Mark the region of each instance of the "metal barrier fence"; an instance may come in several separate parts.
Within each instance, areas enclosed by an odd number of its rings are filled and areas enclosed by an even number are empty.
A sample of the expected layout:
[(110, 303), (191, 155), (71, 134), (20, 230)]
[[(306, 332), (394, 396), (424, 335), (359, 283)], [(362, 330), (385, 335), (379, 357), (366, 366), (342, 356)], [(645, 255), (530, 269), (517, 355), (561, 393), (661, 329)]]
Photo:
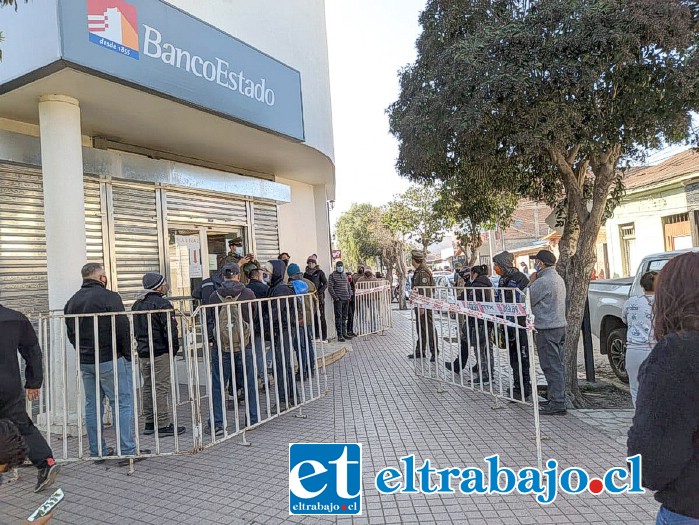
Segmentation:
[(364, 336), (378, 333), (382, 333), (393, 326), (392, 320), (391, 303), (391, 286), (389, 282), (384, 280), (375, 280), (373, 281), (358, 281), (355, 285), (355, 306), (353, 326), (354, 326), (354, 333), (359, 336)]
[(438, 381), (438, 393), (443, 392), (442, 384), (446, 383), (493, 396), (498, 409), (500, 399), (533, 407), (537, 458), (540, 469), (542, 460), (536, 368), (536, 355), (533, 337), (534, 327), (529, 298), (517, 289), (429, 287), (414, 287), (410, 296), (415, 374)]
[(75, 315), (53, 314), (39, 317), (39, 335), (44, 361), (44, 383), (38, 401), (27, 401), (27, 410), (53, 450), (56, 461), (120, 459), (133, 470), (133, 459), (158, 455), (192, 453), (242, 434), (242, 444), (248, 444), (245, 432), (292, 410), (305, 418), (302, 407), (328, 392), (323, 344), (316, 337), (313, 319), (319, 315), (317, 298), (312, 294), (301, 295), (241, 301), (220, 296), (221, 303), (198, 307), (189, 314), (172, 310), (157, 310)]

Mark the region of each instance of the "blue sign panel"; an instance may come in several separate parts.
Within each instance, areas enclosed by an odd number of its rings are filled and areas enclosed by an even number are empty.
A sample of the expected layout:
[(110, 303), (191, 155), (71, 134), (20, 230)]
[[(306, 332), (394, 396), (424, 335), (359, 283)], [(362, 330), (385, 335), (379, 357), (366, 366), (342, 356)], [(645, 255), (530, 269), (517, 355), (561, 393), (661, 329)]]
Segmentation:
[(300, 73), (295, 70), (225, 33), (181, 11), (158, 0), (59, 0), (59, 8), (63, 59), (70, 62), (184, 102), (300, 140), (304, 139)]

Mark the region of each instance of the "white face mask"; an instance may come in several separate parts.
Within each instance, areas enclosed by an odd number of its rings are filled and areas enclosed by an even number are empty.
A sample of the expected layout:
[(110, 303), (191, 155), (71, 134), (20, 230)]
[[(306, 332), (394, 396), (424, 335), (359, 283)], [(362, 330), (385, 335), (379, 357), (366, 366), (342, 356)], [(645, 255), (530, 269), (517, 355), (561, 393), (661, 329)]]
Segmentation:
[(236, 246), (234, 252), (235, 250), (235, 254), (241, 256), (243, 255), (243, 247), (241, 246)]

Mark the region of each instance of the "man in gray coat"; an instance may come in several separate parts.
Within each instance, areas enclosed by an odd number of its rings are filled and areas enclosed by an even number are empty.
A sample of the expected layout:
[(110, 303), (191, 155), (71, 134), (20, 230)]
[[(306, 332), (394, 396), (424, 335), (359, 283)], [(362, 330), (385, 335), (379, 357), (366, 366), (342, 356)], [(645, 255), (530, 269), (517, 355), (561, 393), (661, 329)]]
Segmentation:
[(532, 311), (535, 317), (536, 343), (540, 364), (546, 378), (548, 387), (547, 393), (548, 401), (542, 404), (539, 412), (543, 415), (566, 415), (564, 347), (566, 327), (565, 307), (566, 301), (566, 287), (562, 278), (555, 269), (556, 257), (552, 252), (545, 250), (540, 250), (534, 258), (534, 265), (536, 273), (531, 276), (528, 289), (531, 302)]

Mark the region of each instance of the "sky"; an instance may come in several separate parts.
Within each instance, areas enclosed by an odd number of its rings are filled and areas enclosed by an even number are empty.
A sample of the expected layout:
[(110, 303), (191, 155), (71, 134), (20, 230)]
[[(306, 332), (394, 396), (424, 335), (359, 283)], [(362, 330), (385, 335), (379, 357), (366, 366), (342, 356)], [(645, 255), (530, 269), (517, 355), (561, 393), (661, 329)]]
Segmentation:
[(377, 205), (385, 204), (396, 194), (407, 189), (409, 182), (396, 174), (395, 165), (398, 152), (398, 143), (389, 132), (386, 108), (399, 97), (398, 70), (416, 59), (415, 42), (420, 33), (419, 16), (427, 0), (326, 0), (326, 11), (335, 150), (336, 182), (336, 203), (330, 219), (333, 227), (338, 217), (355, 202), (367, 202)]

